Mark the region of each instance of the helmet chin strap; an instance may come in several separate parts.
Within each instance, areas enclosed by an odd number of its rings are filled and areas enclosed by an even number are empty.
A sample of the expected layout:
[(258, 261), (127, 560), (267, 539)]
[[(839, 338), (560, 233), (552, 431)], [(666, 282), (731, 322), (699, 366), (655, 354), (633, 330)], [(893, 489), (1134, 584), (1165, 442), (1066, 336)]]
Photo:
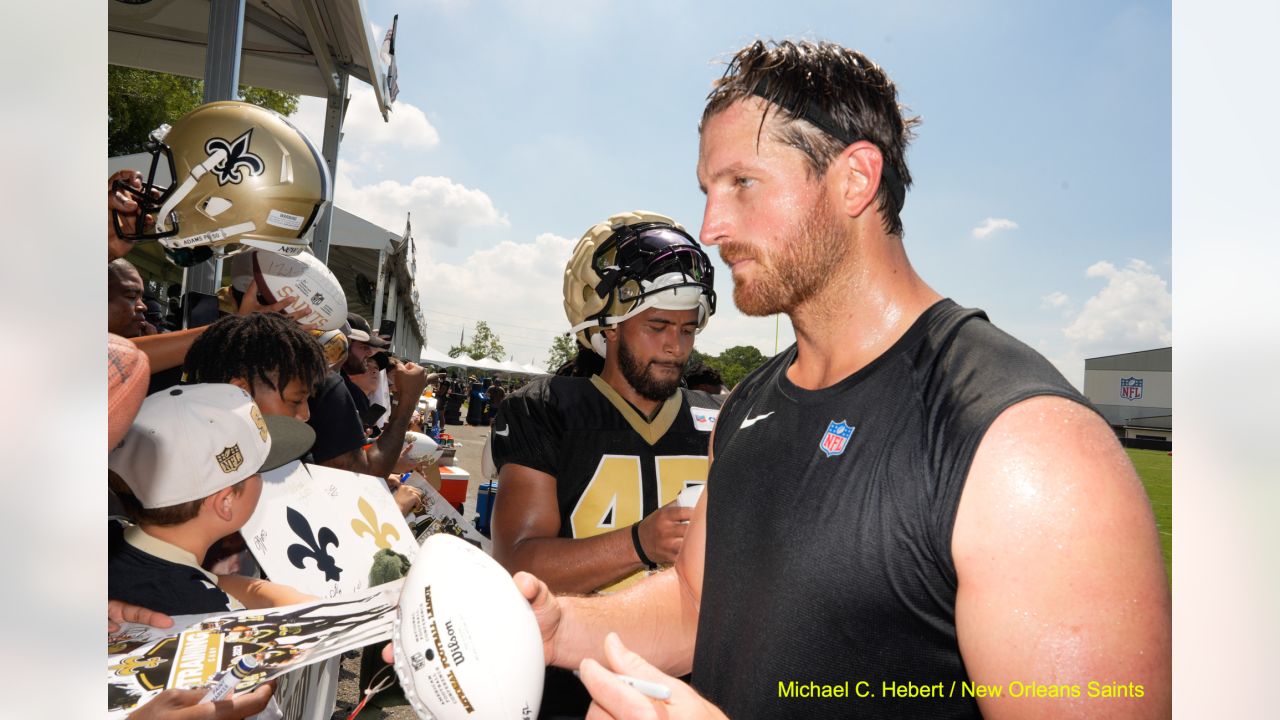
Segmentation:
[[(572, 327), (570, 333), (574, 335), (581, 331), (596, 328), (602, 329), (608, 327), (613, 327), (640, 314), (646, 310), (653, 308), (683, 310), (695, 308), (668, 308), (657, 305), (657, 296), (650, 296), (643, 299), (624, 315), (618, 316), (607, 316), (585, 321)], [(704, 327), (708, 318), (709, 304), (704, 293), (699, 293), (696, 308), (699, 312), (698, 317), (698, 327), (695, 333), (700, 333)], [(606, 346), (601, 333), (588, 336), (593, 350), (602, 357), (606, 357)]]
[(195, 187), (203, 175), (225, 161), (228, 153), (224, 150), (220, 149), (215, 151), (203, 162), (193, 167), (181, 185), (170, 196), (162, 206), (157, 214), (156, 223), (156, 230), (162, 232), (168, 230), (167, 223), (173, 210)]

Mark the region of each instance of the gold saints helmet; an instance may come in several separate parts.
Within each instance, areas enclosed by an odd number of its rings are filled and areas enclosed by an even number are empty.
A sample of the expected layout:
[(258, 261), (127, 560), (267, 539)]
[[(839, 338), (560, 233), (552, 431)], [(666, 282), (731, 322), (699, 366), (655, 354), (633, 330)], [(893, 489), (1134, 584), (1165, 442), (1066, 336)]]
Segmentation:
[[(128, 193), (154, 221), (154, 228), (139, 227), (136, 233), (126, 235), (117, 213), (112, 212), (117, 236), (134, 241), (159, 239), (170, 261), (185, 268), (209, 259), (214, 253), (225, 254), (227, 245), (238, 243), (286, 254), (298, 254), (310, 241), (304, 237), (333, 195), (329, 169), (316, 146), (290, 122), (275, 112), (245, 102), (222, 101), (204, 104), (180, 118), (173, 126), (163, 125), (151, 133), (147, 148), (153, 157), (141, 191), (119, 181), (114, 189)], [(165, 174), (171, 179), (167, 186), (162, 184)]]
[(604, 357), (606, 349), (601, 330), (618, 324), (651, 307), (673, 310), (699, 309), (698, 330), (702, 329), (715, 310), (712, 266), (708, 257), (696, 241), (676, 221), (662, 215), (643, 210), (617, 214), (587, 230), (578, 243), (565, 269), (564, 284), (564, 307), (573, 332), (581, 345)]

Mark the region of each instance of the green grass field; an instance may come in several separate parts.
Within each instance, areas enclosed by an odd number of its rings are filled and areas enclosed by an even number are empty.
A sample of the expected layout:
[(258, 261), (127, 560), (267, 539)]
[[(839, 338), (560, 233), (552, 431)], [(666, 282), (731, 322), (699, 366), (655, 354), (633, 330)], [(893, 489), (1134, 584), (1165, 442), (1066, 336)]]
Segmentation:
[(1165, 451), (1126, 449), (1128, 454), (1144, 484), (1154, 512), (1156, 522), (1160, 535), (1161, 546), (1167, 572), (1171, 578), (1171, 536), (1172, 526), (1171, 493), (1172, 457)]

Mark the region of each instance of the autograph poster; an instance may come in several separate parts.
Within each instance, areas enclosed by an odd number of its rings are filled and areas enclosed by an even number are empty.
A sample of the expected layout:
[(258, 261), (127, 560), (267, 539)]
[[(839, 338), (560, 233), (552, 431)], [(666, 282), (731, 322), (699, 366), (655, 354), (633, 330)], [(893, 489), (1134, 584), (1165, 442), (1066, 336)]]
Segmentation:
[(244, 693), (273, 678), (350, 650), (390, 639), (402, 581), (395, 581), (336, 600), (319, 601), (262, 610), (245, 610), (210, 616), (177, 616), (173, 627), (165, 630), (128, 622), (108, 637), (107, 657), (108, 718), (122, 718), (167, 688), (191, 688), (206, 685), (219, 670), (233, 665), (241, 656), (254, 655), (262, 663), (258, 672), (244, 679), (234, 691)]

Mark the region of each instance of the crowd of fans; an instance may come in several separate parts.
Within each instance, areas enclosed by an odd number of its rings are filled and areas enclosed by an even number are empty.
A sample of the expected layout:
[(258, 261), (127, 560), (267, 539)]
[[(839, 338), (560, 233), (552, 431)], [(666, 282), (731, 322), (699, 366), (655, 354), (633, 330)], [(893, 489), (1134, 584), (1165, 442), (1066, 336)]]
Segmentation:
[[(202, 325), (177, 302), (178, 292), (167, 291), (165, 304), (149, 293), (139, 269), (127, 258), (135, 242), (130, 236), (154, 226), (139, 173), (124, 170), (108, 180), (108, 370), (111, 379), (108, 548), (109, 628), (126, 619), (165, 627), (173, 616), (275, 606), (313, 599), (299, 590), (265, 579), (239, 532), (255, 510), (262, 490), (262, 474), (296, 460), (386, 478), (386, 489), (406, 516), (423, 505), (423, 492), (399, 480), (415, 466), (407, 457), (406, 431), (438, 435), (448, 423), (490, 427), (507, 399), (524, 381), (469, 375), (457, 368), (435, 374), (390, 352), (390, 339), (375, 332), (364, 317), (350, 312), (335, 338), (307, 324), (310, 308), (289, 298), (273, 303), (260, 296), (248, 257), (258, 248), (231, 255), (229, 283), (217, 292), (217, 318)], [(200, 700), (198, 695), (172, 689), (133, 713), (135, 718), (159, 717)], [(270, 702), (268, 689), (235, 697), (217, 709), (218, 717), (244, 717)], [(562, 374), (586, 376), (605, 372), (605, 360), (586, 349)], [(691, 367), (688, 381), (716, 395), (724, 390), (713, 368)], [(437, 400), (432, 413), (420, 401), (430, 385)]]
[[(352, 313), (337, 332), (324, 333), (305, 323), (312, 310), (291, 297), (272, 304), (260, 297), (246, 257), (271, 250), (247, 248), (231, 256), (231, 283), (217, 292), (217, 318), (202, 324), (173, 304), (175, 293), (165, 292), (165, 304), (149, 293), (138, 268), (125, 257), (156, 227), (157, 203), (174, 191), (156, 189), (136, 171), (121, 171), (108, 178), (108, 340), (109, 416), (108, 627), (114, 630), (122, 620), (171, 627), (173, 615), (206, 614), (242, 608), (265, 608), (312, 599), (306, 594), (263, 577), (238, 532), (256, 510), (264, 473), (296, 460), (385, 477), (387, 491), (405, 515), (422, 506), (423, 492), (399, 480), (416, 466), (408, 457), (405, 435), (411, 424), (432, 433), (418, 408), (425, 391), (445, 377), (391, 353), (389, 339), (376, 334), (362, 316)], [(258, 691), (233, 697), (208, 709), (208, 717), (245, 718), (266, 706), (273, 691), (270, 685)], [(204, 693), (170, 690), (135, 711), (133, 718), (165, 717), (196, 705)], [(253, 190), (231, 186), (225, 191), (233, 204)], [(166, 246), (165, 256), (181, 265), (183, 256)]]

